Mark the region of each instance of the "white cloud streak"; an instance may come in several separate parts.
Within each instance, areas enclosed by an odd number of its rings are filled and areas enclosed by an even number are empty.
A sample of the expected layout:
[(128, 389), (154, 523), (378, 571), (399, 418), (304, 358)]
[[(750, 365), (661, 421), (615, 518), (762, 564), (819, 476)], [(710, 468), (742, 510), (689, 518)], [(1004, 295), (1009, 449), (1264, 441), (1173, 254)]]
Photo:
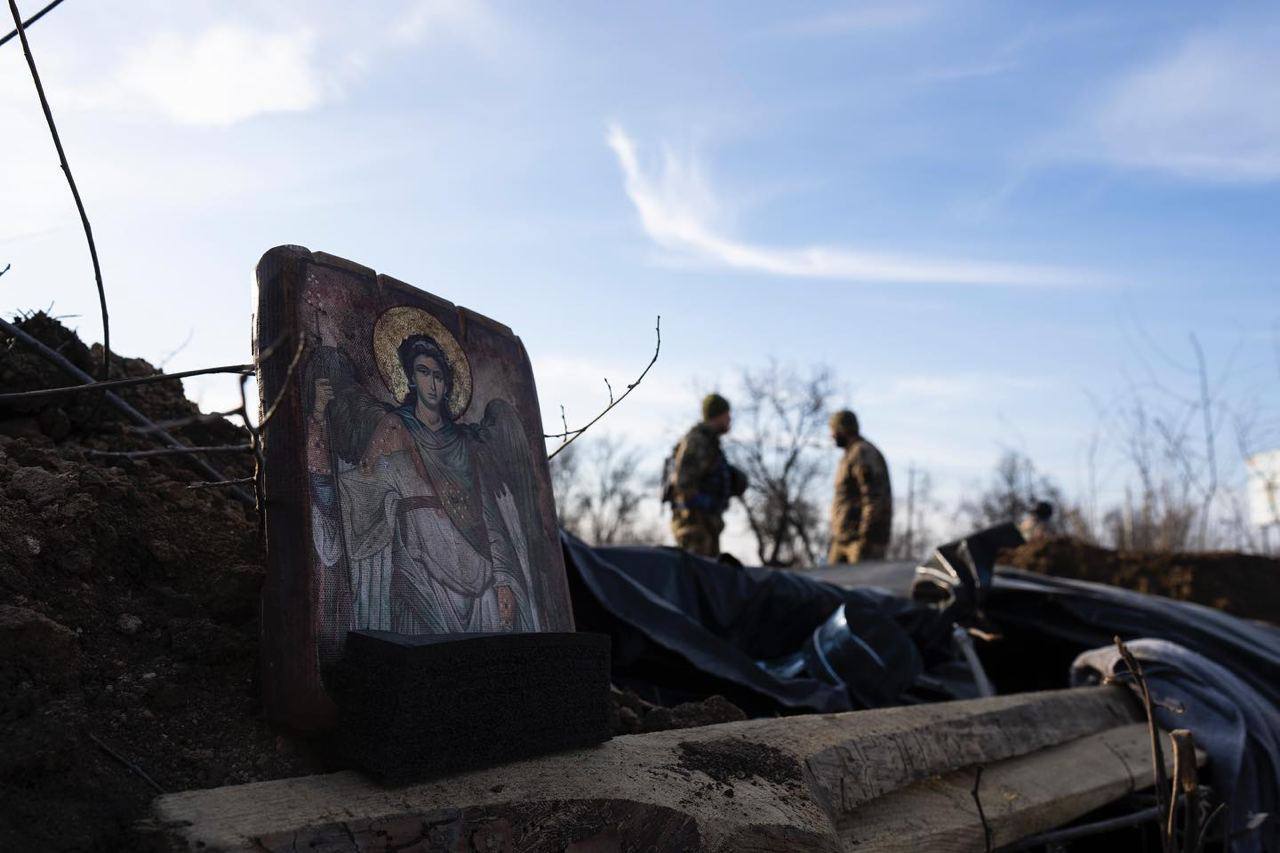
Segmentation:
[(1090, 153), (1095, 149), (1106, 159), (1124, 166), (1150, 169), (1198, 180), (1229, 182), (1269, 182), (1280, 179), (1280, 100), (1275, 93), (1280, 86), (1280, 52), (1275, 49), (1280, 26), (1266, 25), (1195, 34), (1170, 53), (1122, 78), (1096, 108), (1089, 122), (1094, 137), (1085, 143)]
[(623, 174), (625, 190), (639, 215), (644, 230), (657, 245), (681, 258), (744, 271), (798, 278), (856, 281), (964, 285), (1015, 285), (1050, 286), (1083, 283), (1086, 279), (1083, 273), (1053, 267), (930, 258), (824, 246), (789, 248), (756, 245), (731, 238), (714, 226), (719, 207), (698, 163), (691, 158), (682, 159), (669, 149), (664, 150), (660, 170), (651, 174), (642, 166), (636, 143), (619, 125), (609, 127), (606, 144), (613, 150)]

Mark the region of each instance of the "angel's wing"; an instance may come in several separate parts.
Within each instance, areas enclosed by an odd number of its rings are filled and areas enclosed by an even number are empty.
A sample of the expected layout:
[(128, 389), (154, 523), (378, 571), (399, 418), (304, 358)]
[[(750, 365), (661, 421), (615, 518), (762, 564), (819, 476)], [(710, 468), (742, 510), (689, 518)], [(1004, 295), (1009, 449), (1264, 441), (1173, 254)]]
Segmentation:
[(548, 539), (539, 504), (538, 469), (546, 464), (542, 457), (534, 455), (526, 432), (515, 408), (507, 401), (494, 399), (488, 403), (477, 431), (484, 446), (488, 464), (488, 474), (506, 486), (513, 496), (520, 518), (529, 553), (530, 567), (535, 576), (533, 580), (542, 609), (553, 601), (548, 584), (550, 566), (555, 565), (553, 549), (559, 547), (558, 541)]
[(334, 393), (326, 410), (331, 448), (343, 461), (354, 464), (360, 461), (380, 420), (392, 407), (369, 394), (358, 380), (354, 366), (349, 356), (337, 348), (325, 346), (316, 349), (309, 361), (306, 376), (307, 411), (311, 409), (317, 380), (326, 380)]

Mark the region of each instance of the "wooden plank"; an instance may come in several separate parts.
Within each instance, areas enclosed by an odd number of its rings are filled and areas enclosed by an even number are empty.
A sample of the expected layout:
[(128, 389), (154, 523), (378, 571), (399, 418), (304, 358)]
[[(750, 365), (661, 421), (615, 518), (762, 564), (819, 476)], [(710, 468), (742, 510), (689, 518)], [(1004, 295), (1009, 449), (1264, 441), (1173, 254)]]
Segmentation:
[(175, 849), (286, 850), (321, 841), (330, 850), (377, 850), (404, 836), (420, 840), (424, 849), (451, 849), (449, 840), (491, 834), (497, 850), (564, 850), (572, 844), (606, 844), (592, 849), (638, 850), (673, 846), (690, 850), (839, 850), (838, 830), (854, 810), (889, 791), (976, 763), (993, 763), (1134, 722), (1136, 713), (1125, 689), (1102, 687), (848, 713), (767, 719), (617, 738), (604, 745), (401, 788), (380, 787), (351, 772), (167, 795), (154, 802), (154, 826)]
[[(1073, 742), (983, 767), (978, 792), (994, 847), (1006, 845), (1033, 834), (1061, 826), (1127, 794), (1151, 786), (1150, 747), (1146, 723), (1135, 723), (1084, 737)], [(843, 849), (863, 853), (917, 853), (924, 850), (946, 853), (979, 853), (987, 849), (985, 834), (974, 796), (977, 768), (968, 768), (897, 790), (869, 803), (842, 818), (839, 829)]]

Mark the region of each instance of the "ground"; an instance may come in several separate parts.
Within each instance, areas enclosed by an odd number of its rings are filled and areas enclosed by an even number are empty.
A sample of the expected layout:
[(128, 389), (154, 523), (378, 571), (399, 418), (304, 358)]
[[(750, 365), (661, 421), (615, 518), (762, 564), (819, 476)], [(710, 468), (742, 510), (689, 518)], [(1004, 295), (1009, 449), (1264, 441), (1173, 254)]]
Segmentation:
[[(156, 793), (255, 781), (337, 769), (323, 745), (273, 730), (262, 717), (257, 680), (258, 596), (265, 569), (255, 512), (221, 488), (190, 488), (208, 477), (178, 456), (137, 459), (93, 455), (93, 451), (148, 450), (159, 445), (93, 395), (78, 395), (33, 405), (0, 407), (0, 798), (0, 850), (128, 850), (130, 829)], [(1125, 555), (1065, 542), (1027, 546), (1009, 556), (1016, 565), (1201, 601), (1246, 616), (1275, 619), (1280, 561), (1230, 555)], [(614, 694), (618, 734), (695, 726), (743, 718), (743, 712), (719, 697), (672, 708), (658, 708), (620, 691)], [(70, 384), (68, 377), (18, 343), (0, 336), (0, 392)], [(175, 381), (122, 390), (120, 395), (156, 421), (171, 421), (198, 414)], [(98, 356), (55, 321), (36, 313), (21, 325), (85, 370), (95, 370)], [(172, 429), (192, 445), (225, 445), (248, 441), (243, 428), (219, 418)], [(686, 759), (738, 772), (742, 763), (771, 767), (771, 756), (690, 753)], [(253, 470), (248, 455), (210, 457), (230, 477), (244, 477)], [(155, 368), (140, 360), (116, 360), (114, 376), (151, 375)]]
[[(0, 850), (128, 849), (130, 828), (157, 793), (278, 778), (338, 768), (325, 747), (275, 731), (263, 720), (257, 680), (258, 600), (265, 567), (254, 511), (221, 488), (190, 488), (209, 477), (181, 458), (130, 459), (92, 455), (92, 451), (149, 450), (160, 446), (95, 395), (78, 395), (21, 407), (0, 406), (0, 759)], [(618, 692), (615, 698), (618, 733), (720, 722), (744, 716), (721, 698), (665, 710)], [(75, 384), (61, 371), (0, 333), (0, 392)], [(121, 396), (156, 421), (171, 421), (199, 414), (174, 381), (121, 390)], [(19, 325), (89, 372), (97, 371), (99, 356), (54, 320), (37, 313)], [(221, 418), (172, 429), (192, 445), (231, 445), (249, 441), (243, 428)], [(209, 457), (232, 478), (251, 474), (251, 459), (246, 453)], [(151, 375), (156, 369), (142, 360), (116, 360), (113, 377)]]
[(1030, 543), (1002, 555), (1001, 563), (1036, 572), (1103, 583), (1138, 591), (1206, 605), (1249, 619), (1260, 619), (1280, 625), (1280, 559), (1227, 552), (1188, 553), (1159, 553), (1112, 551), (1063, 537)]

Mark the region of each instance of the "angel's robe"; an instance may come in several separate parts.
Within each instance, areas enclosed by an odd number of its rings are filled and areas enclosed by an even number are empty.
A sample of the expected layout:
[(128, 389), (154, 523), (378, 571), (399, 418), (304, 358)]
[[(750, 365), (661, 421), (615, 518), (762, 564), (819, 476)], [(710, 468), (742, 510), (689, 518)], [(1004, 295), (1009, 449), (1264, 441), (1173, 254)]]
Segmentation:
[[(383, 415), (359, 464), (336, 473), (336, 491), (313, 501), (313, 538), (322, 563), (331, 575), (342, 570), (344, 543), (350, 582), (350, 609), (348, 626), (411, 634), (538, 629), (528, 546), (515, 498), (502, 480), (493, 448), (487, 446), (484, 428), (445, 421), (437, 431), (419, 422), (409, 407), (401, 407)], [(505, 625), (500, 615), (498, 588), (507, 587), (514, 603), (514, 622)]]

